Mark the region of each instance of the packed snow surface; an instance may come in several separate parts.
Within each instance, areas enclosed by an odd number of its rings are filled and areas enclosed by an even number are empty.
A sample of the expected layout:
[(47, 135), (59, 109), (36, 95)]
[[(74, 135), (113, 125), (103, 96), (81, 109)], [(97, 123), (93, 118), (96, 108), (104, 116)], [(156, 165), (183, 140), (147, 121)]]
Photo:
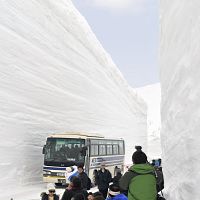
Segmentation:
[(49, 0), (45, 1), (37, 0), (8, 0), (0, 2), (0, 102), (1, 106), (0, 113), (1, 142), (0, 149), (1, 156), (0, 171), (1, 180), (0, 184), (1, 192), (0, 199), (29, 199), (38, 194), (33, 188), (37, 188), (42, 181), (42, 168), (43, 162), (42, 149), (47, 135), (66, 131), (99, 133), (111, 137), (123, 137), (126, 142), (126, 161), (130, 162), (132, 153), (135, 145), (142, 145), (145, 150), (147, 140), (146, 105), (142, 99), (130, 88), (109, 56), (98, 41), (85, 20), (74, 7), (70, 0)]
[(161, 115), (162, 122), (161, 139), (164, 163), (165, 187), (168, 194), (167, 200), (200, 200), (200, 195), (199, 185), (200, 179), (200, 145), (200, 87), (200, 30), (200, 0), (195, 0), (191, 1), (185, 0), (177, 0), (169, 1), (161, 0), (161, 45), (160, 49), (161, 85), (162, 96)]

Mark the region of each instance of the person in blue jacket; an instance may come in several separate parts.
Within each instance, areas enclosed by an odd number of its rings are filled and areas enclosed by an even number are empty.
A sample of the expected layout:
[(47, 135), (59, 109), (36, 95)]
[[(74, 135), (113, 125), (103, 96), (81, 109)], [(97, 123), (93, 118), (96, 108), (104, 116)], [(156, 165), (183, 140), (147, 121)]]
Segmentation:
[(112, 184), (109, 186), (108, 195), (108, 196), (106, 200), (128, 200), (127, 196), (126, 196), (122, 193), (120, 193), (120, 189), (118, 185), (114, 184)]

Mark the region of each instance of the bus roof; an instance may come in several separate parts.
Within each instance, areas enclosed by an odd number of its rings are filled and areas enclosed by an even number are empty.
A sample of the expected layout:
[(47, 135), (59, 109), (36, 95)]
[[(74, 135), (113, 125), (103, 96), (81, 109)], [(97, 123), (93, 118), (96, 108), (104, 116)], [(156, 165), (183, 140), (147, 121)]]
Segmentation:
[(98, 139), (107, 139), (118, 140), (122, 140), (122, 138), (107, 138), (106, 136), (106, 138), (102, 135), (97, 133), (91, 133), (75, 132), (64, 132), (62, 133), (56, 133), (48, 136), (47, 138), (79, 138), (84, 139), (89, 138)]
[(94, 138), (92, 137), (97, 138), (103, 138), (105, 137), (99, 134), (91, 133), (75, 132), (64, 132), (62, 133), (56, 133), (49, 136), (48, 137), (58, 138), (56, 137), (63, 138), (75, 138), (79, 137), (77, 138), (82, 138), (84, 139), (89, 137), (90, 139), (91, 137)]

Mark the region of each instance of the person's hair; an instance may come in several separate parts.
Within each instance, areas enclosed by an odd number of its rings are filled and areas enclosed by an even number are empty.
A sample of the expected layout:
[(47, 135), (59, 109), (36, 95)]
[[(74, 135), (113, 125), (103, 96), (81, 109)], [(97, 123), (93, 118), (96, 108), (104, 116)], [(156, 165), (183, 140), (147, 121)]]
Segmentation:
[(94, 195), (93, 194), (92, 192), (88, 192), (88, 196), (90, 195)]
[(83, 165), (78, 165), (77, 169), (78, 168), (79, 168), (83, 169)]
[(70, 181), (72, 182), (72, 187), (79, 188), (83, 187), (82, 186), (81, 181), (79, 177), (73, 176)]
[(71, 199), (72, 200), (85, 200), (86, 199), (84, 195), (82, 193), (78, 193), (74, 195)]
[(94, 197), (94, 200), (105, 200), (105, 199), (102, 195), (100, 196), (101, 195)]
[(98, 191), (94, 193), (93, 194), (94, 197), (100, 196), (102, 196), (104, 195), (100, 192)]
[(133, 163), (136, 164), (145, 164), (147, 162), (147, 158), (146, 154), (142, 151), (141, 150), (137, 150), (137, 151), (133, 153), (132, 158)]
[(119, 186), (115, 184), (111, 184), (109, 187), (109, 189), (108, 193), (110, 197), (113, 197), (117, 195), (113, 195), (110, 193), (114, 192), (112, 193), (116, 193), (120, 192), (120, 187)]

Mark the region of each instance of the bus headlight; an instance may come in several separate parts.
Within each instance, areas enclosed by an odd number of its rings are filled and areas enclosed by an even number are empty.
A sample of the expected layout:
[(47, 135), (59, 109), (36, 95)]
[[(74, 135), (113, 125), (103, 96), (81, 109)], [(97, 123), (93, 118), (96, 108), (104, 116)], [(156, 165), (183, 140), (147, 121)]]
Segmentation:
[(57, 176), (61, 176), (64, 177), (65, 175), (65, 173), (59, 172), (58, 171)]
[(43, 175), (51, 175), (51, 172), (49, 171), (43, 171)]

